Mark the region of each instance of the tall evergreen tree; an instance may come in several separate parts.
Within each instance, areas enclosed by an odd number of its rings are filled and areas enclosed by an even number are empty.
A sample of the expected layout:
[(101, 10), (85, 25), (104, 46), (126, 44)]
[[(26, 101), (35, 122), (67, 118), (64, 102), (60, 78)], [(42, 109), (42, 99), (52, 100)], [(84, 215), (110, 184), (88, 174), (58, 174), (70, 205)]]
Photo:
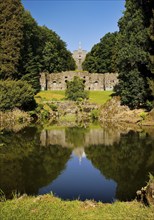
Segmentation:
[(126, 9), (123, 17), (119, 21), (119, 25), (120, 31), (118, 35), (117, 44), (117, 64), (119, 75), (119, 85), (114, 89), (121, 98), (122, 104), (125, 104), (132, 108), (137, 108), (144, 105), (149, 98), (150, 91), (148, 83), (148, 80), (147, 80), (151, 73), (149, 67), (149, 50), (148, 52), (149, 45), (149, 41), (145, 17), (142, 8), (142, 0), (126, 0)]
[(145, 25), (148, 31), (149, 40), (149, 44), (148, 48), (150, 61), (149, 66), (149, 67), (151, 74), (149, 78), (149, 81), (150, 87), (152, 91), (153, 97), (154, 95), (154, 7), (153, 0), (145, 0), (147, 1), (142, 1), (141, 4), (144, 15), (145, 21)]
[(0, 0), (0, 79), (20, 79), (28, 82), (34, 88), (36, 93), (40, 88), (39, 82), (40, 72), (43, 71), (54, 72), (58, 72), (75, 69), (75, 62), (72, 57), (71, 53), (67, 50), (66, 45), (60, 38), (56, 33), (46, 27), (40, 27), (28, 11), (24, 11), (23, 7), (20, 0), (8, 0), (4, 1)]
[(20, 0), (0, 0), (0, 79), (15, 78), (17, 73), (19, 61), (20, 57), (21, 43), (23, 37), (22, 28), (23, 23), (22, 22), (23, 8), (21, 3)]
[(20, 63), (18, 71), (19, 73), (19, 78), (22, 78), (20, 79), (25, 80), (30, 83), (35, 90), (35, 92), (39, 91), (40, 88), (39, 83), (39, 74), (41, 70), (42, 55), (41, 57), (42, 51), (40, 50), (40, 46), (41, 42), (40, 41), (40, 37), (39, 28), (37, 23), (28, 11), (25, 11), (23, 15), (23, 35), (22, 46)]

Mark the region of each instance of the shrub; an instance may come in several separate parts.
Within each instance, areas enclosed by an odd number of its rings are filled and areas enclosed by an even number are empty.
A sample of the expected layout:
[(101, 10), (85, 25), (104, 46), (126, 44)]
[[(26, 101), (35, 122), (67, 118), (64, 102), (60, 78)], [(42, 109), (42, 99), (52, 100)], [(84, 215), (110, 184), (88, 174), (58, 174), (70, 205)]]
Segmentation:
[(93, 109), (91, 112), (91, 117), (92, 121), (98, 120), (99, 116), (99, 110), (97, 109)]
[(83, 80), (76, 76), (75, 76), (73, 80), (74, 81), (68, 81), (67, 84), (67, 88), (65, 92), (66, 98), (70, 100), (77, 101), (79, 99), (87, 99), (88, 97), (88, 92), (84, 90), (85, 86)]
[(147, 115), (147, 113), (145, 112), (141, 112), (139, 116), (143, 119), (141, 120), (145, 120), (145, 119)]
[(57, 111), (58, 107), (56, 104), (48, 104), (48, 105), (52, 110), (53, 111)]
[(149, 111), (151, 111), (154, 106), (153, 103), (148, 100), (146, 102), (146, 109)]
[(36, 103), (34, 97), (34, 91), (31, 86), (27, 82), (19, 80), (20, 81), (7, 80), (5, 81), (0, 81), (0, 110), (4, 111), (7, 110), (11, 110), (15, 108), (18, 108), (26, 111), (34, 109), (36, 107)]
[(50, 114), (49, 111), (48, 111), (44, 109), (45, 110), (41, 111), (41, 116), (42, 120), (50, 119), (49, 118)]

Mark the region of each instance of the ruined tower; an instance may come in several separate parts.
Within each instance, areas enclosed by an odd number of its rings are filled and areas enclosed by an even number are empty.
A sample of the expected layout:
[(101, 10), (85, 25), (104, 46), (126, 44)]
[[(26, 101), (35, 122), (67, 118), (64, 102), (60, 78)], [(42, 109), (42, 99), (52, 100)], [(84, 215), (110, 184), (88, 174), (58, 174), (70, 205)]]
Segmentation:
[(79, 43), (79, 47), (78, 50), (73, 51), (73, 55), (72, 55), (76, 63), (77, 69), (77, 70), (81, 71), (82, 69), (82, 64), (85, 59), (87, 52), (84, 50), (82, 50), (81, 43)]

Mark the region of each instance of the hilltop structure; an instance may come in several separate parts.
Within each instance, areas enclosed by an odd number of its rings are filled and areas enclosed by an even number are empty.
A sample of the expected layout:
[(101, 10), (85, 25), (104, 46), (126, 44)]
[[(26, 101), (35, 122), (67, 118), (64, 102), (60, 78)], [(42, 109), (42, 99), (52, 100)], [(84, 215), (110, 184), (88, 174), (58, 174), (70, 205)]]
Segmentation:
[(58, 73), (41, 73), (40, 81), (41, 89), (42, 90), (66, 90), (67, 82), (68, 81), (72, 81), (75, 75), (82, 79), (85, 85), (85, 90), (96, 90), (100, 91), (107, 90), (113, 90), (114, 86), (118, 83), (118, 74), (116, 73), (91, 73), (84, 71), (82, 71), (82, 64), (85, 59), (87, 52), (81, 48), (81, 44), (79, 42), (79, 48), (73, 52), (73, 57), (76, 63), (77, 69), (77, 71), (69, 71)]
[(73, 56), (72, 54), (74, 61), (75, 59), (77, 69), (78, 71), (82, 71), (82, 64), (86, 57), (87, 51), (82, 49), (81, 47), (81, 43), (79, 43), (79, 47), (78, 50), (73, 51)]

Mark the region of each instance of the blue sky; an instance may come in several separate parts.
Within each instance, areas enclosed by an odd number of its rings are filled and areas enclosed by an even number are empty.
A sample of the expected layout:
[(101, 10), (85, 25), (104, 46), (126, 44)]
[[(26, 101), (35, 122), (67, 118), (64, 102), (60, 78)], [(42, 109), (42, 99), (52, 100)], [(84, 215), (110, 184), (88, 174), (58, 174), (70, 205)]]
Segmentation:
[(124, 9), (125, 0), (67, 0), (22, 0), (22, 5), (23, 3), (25, 9), (30, 11), (32, 16), (37, 22), (40, 25), (44, 25), (56, 32), (67, 45), (67, 47), (71, 52), (78, 48), (79, 42), (81, 42), (82, 48), (85, 50), (90, 51), (94, 44), (98, 43), (103, 36), (107, 33), (117, 31), (118, 27), (117, 22), (122, 17)]

